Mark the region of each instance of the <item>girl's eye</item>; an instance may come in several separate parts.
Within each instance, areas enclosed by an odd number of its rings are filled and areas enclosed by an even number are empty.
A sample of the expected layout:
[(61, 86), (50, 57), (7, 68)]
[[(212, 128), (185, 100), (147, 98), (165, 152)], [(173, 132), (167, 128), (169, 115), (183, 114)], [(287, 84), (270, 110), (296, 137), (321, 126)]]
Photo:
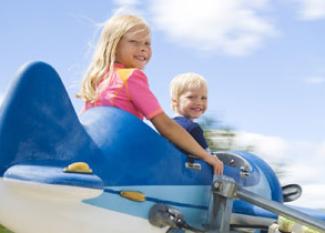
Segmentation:
[(203, 100), (207, 100), (207, 97), (202, 97), (201, 99)]
[[(128, 42), (135, 45), (135, 46), (139, 46), (142, 45), (143, 42), (135, 40), (129, 40)], [(149, 42), (144, 42), (144, 45), (148, 47), (151, 47), (151, 42), (147, 41)]]

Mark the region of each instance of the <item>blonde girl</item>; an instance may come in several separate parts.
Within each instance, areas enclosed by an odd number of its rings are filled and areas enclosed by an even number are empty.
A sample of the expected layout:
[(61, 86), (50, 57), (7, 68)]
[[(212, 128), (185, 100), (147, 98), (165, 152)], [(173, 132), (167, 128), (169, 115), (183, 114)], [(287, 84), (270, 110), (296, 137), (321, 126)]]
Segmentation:
[(132, 114), (142, 120), (144, 117), (152, 122), (159, 133), (190, 154), (195, 155), (210, 164), (213, 168), (216, 174), (222, 174), (223, 170), (223, 163), (216, 157), (211, 155), (200, 146), (190, 135), (190, 134), (165, 114), (156, 98), (149, 88), (148, 79), (143, 70), (145, 66), (150, 60), (152, 54), (150, 29), (144, 20), (137, 16), (133, 15), (116, 15), (109, 19), (105, 24), (101, 34), (95, 51), (94, 56), (83, 81), (79, 95), (85, 102), (84, 110), (98, 106), (111, 106), (119, 108)]

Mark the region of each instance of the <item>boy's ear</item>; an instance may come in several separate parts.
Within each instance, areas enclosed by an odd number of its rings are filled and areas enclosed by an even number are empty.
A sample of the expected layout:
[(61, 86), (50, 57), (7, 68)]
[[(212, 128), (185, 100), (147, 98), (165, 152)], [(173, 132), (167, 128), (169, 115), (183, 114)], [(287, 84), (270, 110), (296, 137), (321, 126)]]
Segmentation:
[(175, 110), (177, 109), (178, 102), (177, 99), (173, 98), (171, 101), (172, 109)]

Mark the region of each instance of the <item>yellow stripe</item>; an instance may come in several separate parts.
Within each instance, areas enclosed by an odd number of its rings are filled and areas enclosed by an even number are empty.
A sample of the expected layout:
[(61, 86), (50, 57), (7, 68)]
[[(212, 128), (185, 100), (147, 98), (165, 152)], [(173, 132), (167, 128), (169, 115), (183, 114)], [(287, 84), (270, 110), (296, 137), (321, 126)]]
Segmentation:
[(129, 96), (127, 81), (129, 77), (130, 77), (134, 70), (135, 69), (117, 69), (117, 71), (116, 72), (122, 81), (123, 82), (122, 85), (121, 90), (123, 86), (125, 86), (127, 95), (129, 100), (131, 101), (130, 94)]
[(146, 199), (144, 194), (140, 192), (136, 191), (122, 191), (121, 190), (120, 195), (123, 197), (132, 201), (140, 202), (144, 202)]
[(117, 69), (116, 73), (117, 73), (123, 82), (123, 84), (126, 82), (134, 70), (135, 69)]

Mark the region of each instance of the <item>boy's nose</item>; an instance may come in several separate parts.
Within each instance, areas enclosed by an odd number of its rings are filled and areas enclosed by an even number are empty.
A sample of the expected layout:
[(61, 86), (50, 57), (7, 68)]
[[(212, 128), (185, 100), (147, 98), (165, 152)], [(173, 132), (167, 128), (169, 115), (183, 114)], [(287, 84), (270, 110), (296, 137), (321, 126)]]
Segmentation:
[(201, 103), (199, 104), (203, 103), (202, 99), (200, 98), (195, 98), (195, 102), (197, 103)]
[(204, 101), (200, 99), (195, 102), (195, 103), (201, 107), (205, 106), (204, 105)]

